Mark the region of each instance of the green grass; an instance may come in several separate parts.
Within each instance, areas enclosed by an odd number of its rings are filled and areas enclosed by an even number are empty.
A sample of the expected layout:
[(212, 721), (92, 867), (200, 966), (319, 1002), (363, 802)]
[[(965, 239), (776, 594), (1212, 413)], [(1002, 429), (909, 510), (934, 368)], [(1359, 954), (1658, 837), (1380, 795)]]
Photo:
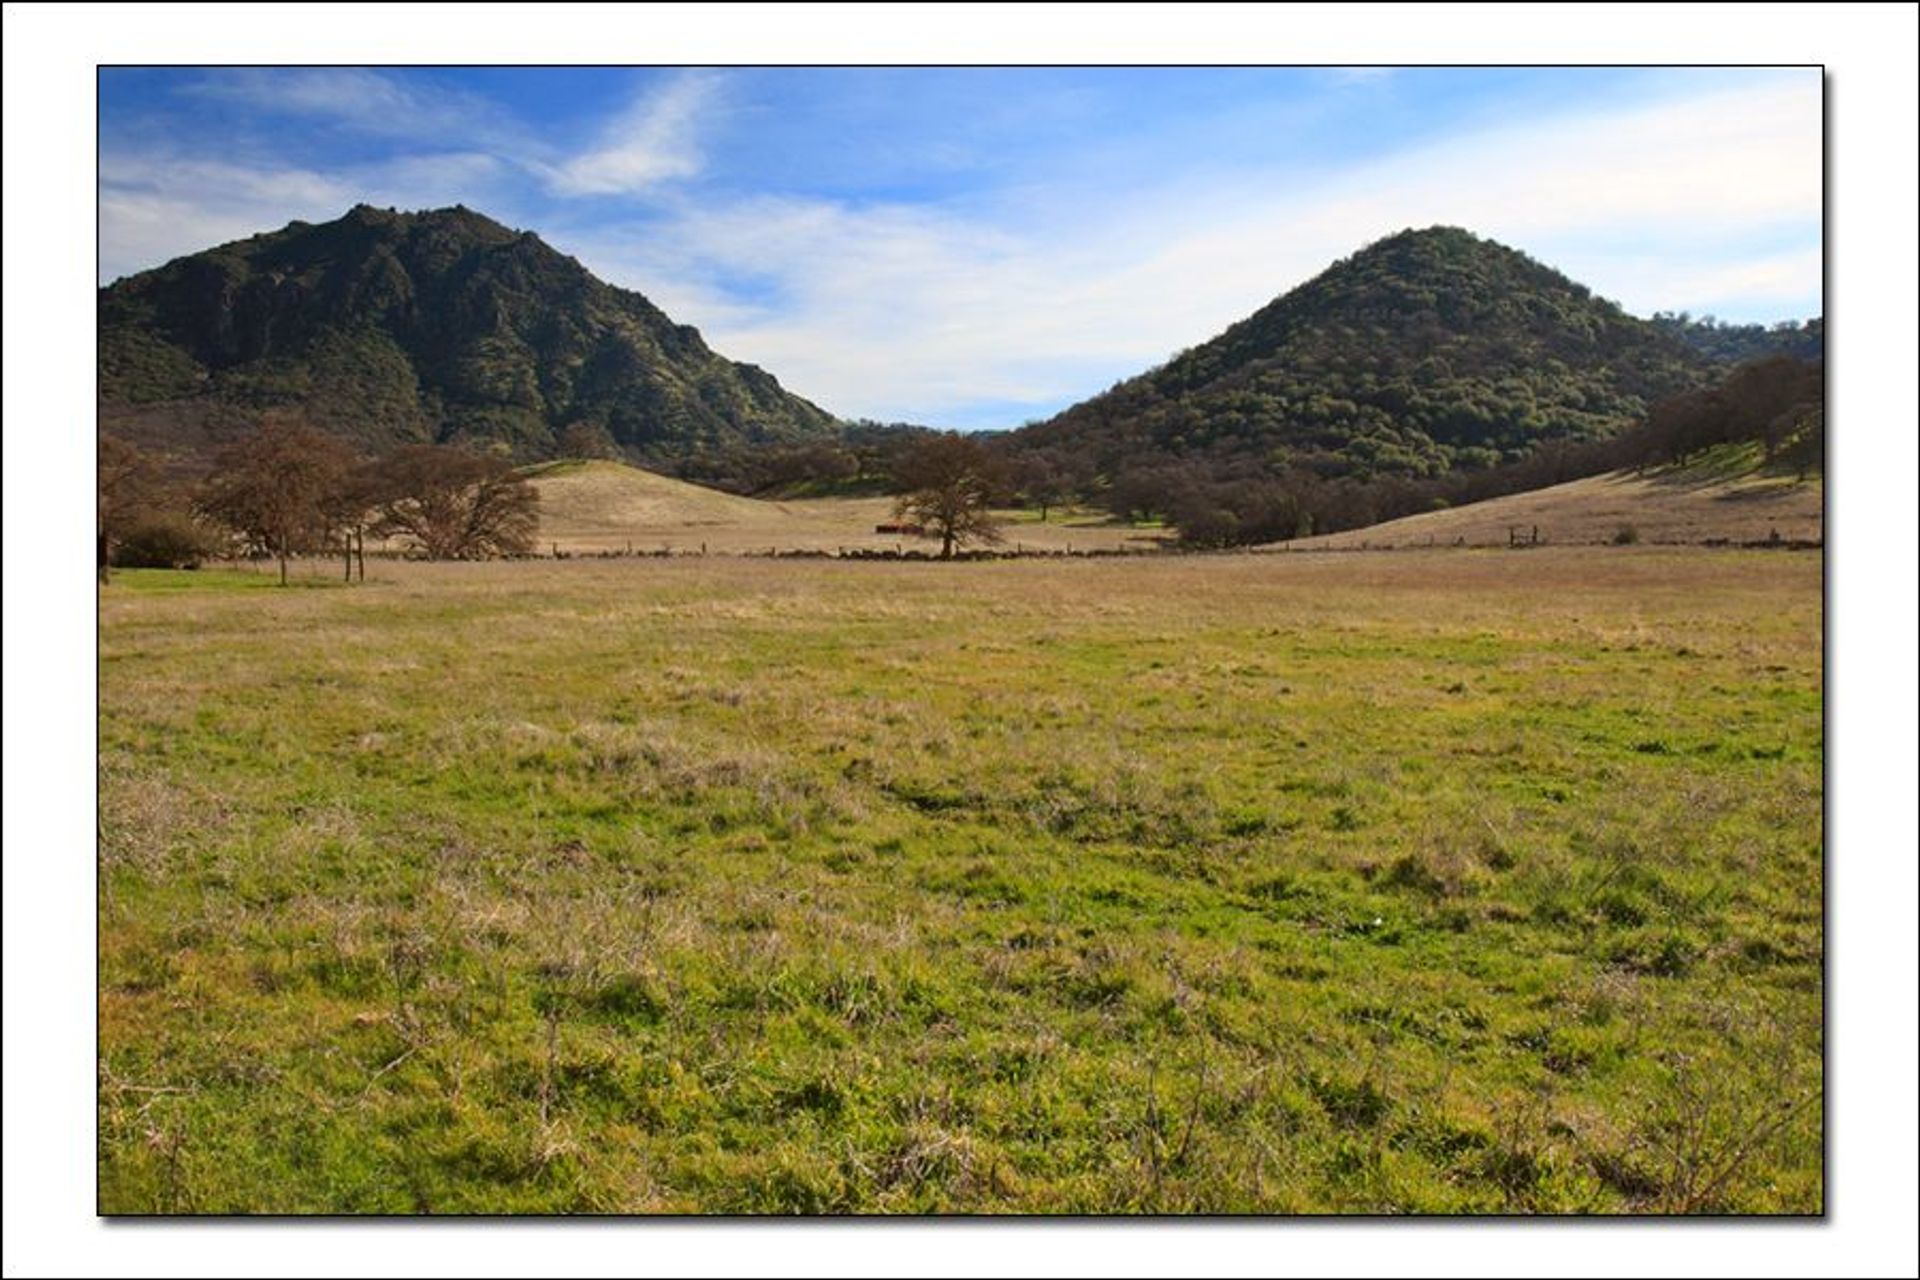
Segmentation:
[[(109, 589), (118, 592), (146, 593), (161, 592), (217, 592), (280, 588), (277, 562), (263, 562), (250, 569), (113, 569)], [(286, 587), (305, 589), (344, 586), (336, 564), (326, 566), (334, 573), (321, 577), (319, 562), (303, 562), (291, 573)]]
[(1783, 459), (1768, 462), (1764, 445), (1758, 441), (1742, 441), (1711, 446), (1682, 462), (1647, 468), (1645, 476), (1656, 483), (1676, 488), (1700, 488), (1746, 482), (1739, 491), (1749, 496), (1769, 490), (1791, 489), (1806, 484), (1806, 474), (1818, 478), (1823, 474), (1818, 466), (1810, 467), (1804, 475), (1798, 466)]
[(241, 575), (124, 573), (102, 595), (99, 1179), (104, 1212), (716, 1211), (729, 1212), (1816, 1212), (1821, 1209), (1821, 685), (1819, 561), (1805, 554), (1603, 550), (903, 566), (725, 560), (371, 567), (377, 580), (343, 591), (226, 591)]
[(1048, 524), (1072, 527), (1107, 526), (1122, 523), (1105, 509), (1072, 504), (1059, 504), (1048, 507), (1043, 521), (1040, 508), (1035, 506), (1008, 509), (998, 514), (1010, 525)]

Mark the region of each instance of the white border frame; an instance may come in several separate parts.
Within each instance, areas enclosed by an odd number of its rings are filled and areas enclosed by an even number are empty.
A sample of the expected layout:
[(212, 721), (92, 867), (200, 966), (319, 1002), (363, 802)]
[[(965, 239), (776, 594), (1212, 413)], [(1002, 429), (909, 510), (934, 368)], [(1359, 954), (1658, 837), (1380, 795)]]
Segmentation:
[[(1916, 8), (1905, 5), (1039, 5), (269, 6), (6, 5), (5, 22), (4, 739), (4, 1269), (6, 1275), (613, 1274), (1257, 1274), (1916, 1274), (1916, 594)], [(1181, 1223), (400, 1223), (104, 1223), (94, 1217), (93, 908), (94, 651), (91, 518), (82, 495), (92, 467), (96, 63), (596, 62), (647, 63), (1825, 63), (1829, 79), (1830, 528), (1829, 779), (1829, 1218), (1826, 1222), (1669, 1224), (1231, 1222)]]

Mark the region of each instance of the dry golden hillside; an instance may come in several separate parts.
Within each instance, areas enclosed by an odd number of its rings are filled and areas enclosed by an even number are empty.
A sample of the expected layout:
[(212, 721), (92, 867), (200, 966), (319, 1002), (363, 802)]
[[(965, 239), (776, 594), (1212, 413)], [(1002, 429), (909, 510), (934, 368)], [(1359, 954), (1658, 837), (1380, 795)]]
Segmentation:
[[(737, 496), (611, 461), (564, 461), (531, 468), (527, 474), (541, 495), (539, 549), (588, 554), (605, 551), (699, 551), (726, 553), (933, 548), (933, 543), (876, 531), (876, 526), (892, 522), (890, 497), (811, 499), (775, 502)], [(1161, 532), (1137, 529), (1094, 515), (1055, 513), (1044, 523), (1031, 512), (1007, 511), (1005, 537), (1008, 548), (1083, 551), (1121, 549), (1154, 550)]]
[(1819, 541), (1822, 536), (1823, 487), (1818, 477), (1807, 481), (1750, 473), (1732, 476), (1683, 470), (1645, 476), (1616, 472), (1455, 508), (1419, 514), (1348, 532), (1292, 541), (1294, 549), (1378, 548), (1435, 545), (1504, 546), (1512, 535), (1526, 541), (1537, 531), (1541, 542), (1562, 545), (1610, 543), (1630, 529), (1633, 541), (1655, 544), (1749, 543), (1777, 537), (1786, 541)]

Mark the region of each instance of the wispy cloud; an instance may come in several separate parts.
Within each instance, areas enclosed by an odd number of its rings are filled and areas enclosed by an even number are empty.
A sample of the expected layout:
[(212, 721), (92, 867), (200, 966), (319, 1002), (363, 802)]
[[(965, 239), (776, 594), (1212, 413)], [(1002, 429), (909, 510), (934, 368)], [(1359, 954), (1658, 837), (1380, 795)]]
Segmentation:
[(1325, 67), (1322, 72), (1323, 78), (1336, 85), (1368, 85), (1384, 83), (1394, 76), (1397, 68), (1386, 66)]
[(689, 177), (701, 171), (702, 158), (696, 144), (700, 125), (717, 100), (719, 80), (711, 74), (687, 73), (636, 102), (613, 122), (594, 146), (557, 164), (538, 166), (550, 191), (561, 196), (620, 195), (644, 191), (670, 179)]
[(108, 151), (102, 153), (99, 175), (100, 277), (103, 282), (218, 244), (281, 226), (292, 220), (328, 221), (358, 202), (402, 208), (426, 208), (460, 203), (485, 204), (498, 216), (510, 216), (511, 199), (501, 188), (502, 162), (484, 153), (445, 153), (349, 167), (325, 172), (301, 167), (263, 166), (154, 152)]
[[(392, 141), (357, 149), (358, 161), (262, 162), (260, 148), (195, 154), (107, 144), (100, 173), (103, 278), (299, 218), (332, 218), (357, 200), (413, 208), (462, 202), (542, 234), (607, 279), (644, 292), (731, 357), (754, 361), (837, 413), (965, 426), (1003, 425), (1049, 412), (1207, 337), (1366, 242), (1409, 226), (1456, 224), (1523, 249), (1641, 314), (1664, 308), (1783, 317), (1819, 306), (1820, 97), (1812, 77), (1774, 77), (1651, 100), (1642, 93), (1450, 134), (1344, 166), (1325, 157), (1289, 163), (1285, 147), (1179, 151), (1177, 133), (1156, 140), (1153, 164), (1114, 171), (1136, 139), (1106, 130), (1097, 97), (1055, 129), (1010, 138), (1044, 160), (997, 184), (993, 169), (942, 196), (865, 184), (770, 187), (723, 144), (756, 107), (730, 72), (688, 72), (655, 80), (581, 140), (577, 115), (542, 134), (457, 88), (374, 71), (228, 74), (197, 89)], [(831, 159), (867, 146), (865, 102), (830, 117), (834, 134), (808, 138)], [(1329, 127), (1307, 101), (1271, 112), (1301, 132)], [(888, 136), (890, 146), (921, 136), (909, 127)], [(785, 170), (805, 179), (804, 156)]]
[(532, 196), (638, 195), (700, 170), (701, 158), (695, 144), (703, 113), (719, 101), (716, 76), (688, 72), (637, 98), (613, 117), (592, 144), (572, 154), (551, 139), (540, 137), (478, 94), (399, 81), (392, 72), (330, 69), (220, 70), (183, 86), (188, 96), (243, 103), (259, 111), (292, 115), (392, 140), (405, 148), (378, 160), (323, 166), (288, 165), (261, 160), (259, 147), (218, 158), (147, 146), (105, 144), (99, 170), (102, 282), (296, 219), (329, 220), (359, 201), (410, 209), (468, 203), (509, 221), (521, 221)]
[(615, 115), (588, 145), (570, 151), (556, 139), (538, 135), (482, 95), (456, 89), (401, 80), (393, 73), (363, 68), (217, 69), (181, 91), (202, 98), (243, 103), (256, 109), (324, 121), (336, 127), (433, 148), (476, 150), (532, 173), (549, 193), (557, 196), (634, 195), (673, 179), (693, 176), (703, 168), (697, 138), (707, 115), (719, 103), (721, 79), (716, 73), (685, 72), (642, 94)]
[(1611, 290), (1636, 313), (1648, 314), (1656, 310), (1688, 310), (1696, 314), (1763, 314), (1775, 320), (1806, 314), (1810, 296), (1817, 295), (1823, 268), (1822, 250), (1817, 246), (1783, 252), (1760, 251), (1717, 261), (1707, 258), (1677, 267), (1670, 256), (1619, 250), (1597, 253), (1570, 248), (1562, 263), (1577, 278), (1605, 278)]
[(448, 87), (401, 80), (392, 73), (363, 68), (236, 68), (212, 70), (180, 90), (187, 95), (243, 104), (251, 108), (314, 119), (375, 136), (413, 140), (444, 147), (484, 143), (489, 150), (518, 155), (542, 150), (540, 142), (519, 122), (482, 95)]
[[(1293, 174), (1252, 171), (1190, 177), (1105, 218), (1085, 216), (1097, 201), (1059, 192), (1054, 213), (1029, 202), (1017, 226), (903, 205), (758, 199), (719, 208), (705, 205), (630, 237), (613, 230), (574, 237), (568, 246), (591, 267), (650, 294), (673, 314), (701, 325), (721, 351), (771, 367), (789, 384), (842, 413), (978, 426), (1010, 424), (974, 414), (1023, 404), (1042, 414), (1203, 339), (1368, 241), (1412, 225), (1457, 224), (1525, 249), (1639, 311), (1709, 305), (1732, 296), (1794, 303), (1818, 284), (1818, 251), (1729, 256), (1725, 237), (1819, 218), (1818, 96), (1790, 85), (1693, 97), (1631, 110), (1542, 119), (1452, 140), (1303, 183)], [(757, 281), (756, 298), (715, 289), (713, 281), (738, 277)]]

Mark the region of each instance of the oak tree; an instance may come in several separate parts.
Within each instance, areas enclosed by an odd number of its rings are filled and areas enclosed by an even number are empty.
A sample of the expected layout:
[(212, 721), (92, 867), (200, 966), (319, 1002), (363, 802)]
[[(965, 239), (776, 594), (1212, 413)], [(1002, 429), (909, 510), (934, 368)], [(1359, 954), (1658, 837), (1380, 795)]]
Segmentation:
[(117, 437), (103, 434), (99, 438), (96, 457), (97, 511), (96, 519), (98, 580), (103, 584), (108, 581), (110, 564), (117, 544), (136, 517), (149, 502), (156, 482), (156, 469), (152, 459), (136, 446)]
[(526, 553), (531, 548), (538, 524), (538, 494), (531, 484), (503, 458), (449, 445), (406, 445), (391, 452), (380, 466), (378, 531), (406, 539), (429, 559), (477, 559)]
[(897, 466), (895, 480), (901, 491), (893, 509), (896, 520), (920, 526), (928, 537), (941, 540), (941, 559), (950, 559), (956, 549), (971, 543), (992, 544), (1002, 541), (1001, 522), (991, 514), (991, 505), (1003, 486), (1000, 464), (976, 439), (955, 433), (928, 436), (905, 453)]
[(198, 503), (201, 512), (238, 533), (251, 549), (274, 555), (279, 560), (281, 585), (287, 582), (289, 557), (325, 546), (334, 526), (329, 505), (352, 464), (351, 452), (342, 441), (295, 420), (279, 418), (221, 452)]

